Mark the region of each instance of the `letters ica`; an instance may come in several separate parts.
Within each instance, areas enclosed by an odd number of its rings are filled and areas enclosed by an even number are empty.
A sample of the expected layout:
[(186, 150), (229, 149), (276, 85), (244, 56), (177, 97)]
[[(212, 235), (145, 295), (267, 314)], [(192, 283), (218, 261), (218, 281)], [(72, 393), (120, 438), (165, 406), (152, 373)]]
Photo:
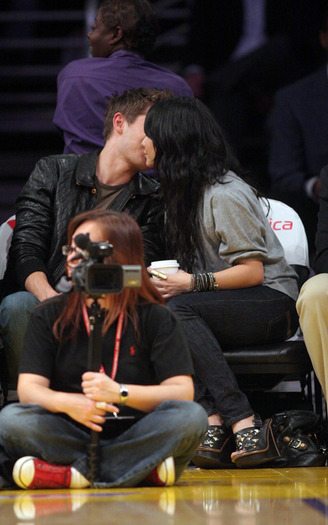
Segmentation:
[(293, 222), (292, 221), (284, 220), (273, 220), (271, 217), (269, 220), (269, 223), (273, 230), (277, 230), (275, 231), (282, 230), (292, 230), (293, 226)]

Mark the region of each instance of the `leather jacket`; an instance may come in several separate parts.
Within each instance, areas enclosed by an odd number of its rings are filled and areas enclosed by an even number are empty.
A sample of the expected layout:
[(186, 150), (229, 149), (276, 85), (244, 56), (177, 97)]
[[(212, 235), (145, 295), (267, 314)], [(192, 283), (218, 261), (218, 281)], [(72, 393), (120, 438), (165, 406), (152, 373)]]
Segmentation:
[[(25, 279), (32, 273), (38, 271), (44, 272), (53, 287), (65, 272), (65, 258), (62, 254), (62, 246), (67, 243), (67, 228), (69, 220), (79, 213), (92, 209), (96, 205), (95, 170), (100, 150), (90, 154), (72, 155), (54, 155), (43, 158), (38, 162), (16, 201), (16, 221), (4, 284), (4, 295), (24, 288)], [(160, 234), (163, 229), (163, 205), (159, 195), (159, 182), (147, 175), (138, 172), (112, 203), (111, 210), (128, 212), (139, 224), (143, 234), (146, 264), (165, 257), (160, 239)]]

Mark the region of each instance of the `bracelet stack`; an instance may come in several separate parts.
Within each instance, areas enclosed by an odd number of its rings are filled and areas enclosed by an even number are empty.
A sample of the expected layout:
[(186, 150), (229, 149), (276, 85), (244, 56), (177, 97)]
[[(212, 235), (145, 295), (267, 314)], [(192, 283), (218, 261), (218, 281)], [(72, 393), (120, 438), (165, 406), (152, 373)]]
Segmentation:
[(216, 282), (214, 274), (211, 272), (202, 272), (191, 275), (190, 287), (189, 292), (202, 292), (218, 290), (219, 286)]

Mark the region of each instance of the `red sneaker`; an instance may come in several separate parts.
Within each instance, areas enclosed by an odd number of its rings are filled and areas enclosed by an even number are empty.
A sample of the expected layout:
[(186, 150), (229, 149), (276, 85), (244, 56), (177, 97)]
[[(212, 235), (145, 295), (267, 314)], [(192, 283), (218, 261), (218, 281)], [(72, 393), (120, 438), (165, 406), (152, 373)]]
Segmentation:
[(170, 486), (174, 485), (175, 481), (175, 469), (173, 457), (168, 457), (156, 468), (145, 478), (144, 483), (150, 486)]
[(13, 478), (16, 484), (23, 489), (48, 488), (84, 488), (90, 485), (89, 481), (79, 472), (75, 468), (70, 466), (56, 465), (51, 464), (37, 458), (30, 456), (25, 456), (16, 461), (13, 470)]

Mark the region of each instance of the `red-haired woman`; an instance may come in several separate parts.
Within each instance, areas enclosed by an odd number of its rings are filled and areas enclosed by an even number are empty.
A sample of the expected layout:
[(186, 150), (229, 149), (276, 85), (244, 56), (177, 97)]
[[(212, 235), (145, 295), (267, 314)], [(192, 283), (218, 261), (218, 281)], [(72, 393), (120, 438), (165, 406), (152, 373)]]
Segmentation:
[(88, 234), (92, 242), (108, 241), (114, 246), (112, 254), (107, 261), (123, 264), (137, 264), (142, 266), (142, 284), (140, 288), (124, 289), (120, 294), (108, 294), (98, 300), (104, 312), (102, 335), (102, 366), (100, 372), (88, 372), (88, 311), (94, 299), (75, 291), (55, 297), (40, 304), (33, 313), (27, 330), (18, 383), (19, 403), (8, 405), (0, 412), (0, 438), (1, 452), (7, 460), (2, 463), (8, 473), (8, 463), (13, 465), (12, 478), (21, 488), (80, 488), (89, 486), (88, 472), (88, 447), (90, 440), (90, 431), (99, 432), (99, 481), (94, 485), (101, 487), (128, 487), (144, 483), (170, 485), (176, 481), (190, 460), (207, 428), (206, 413), (193, 399), (192, 364), (184, 334), (174, 316), (162, 305), (163, 301), (148, 277), (144, 266), (141, 230), (130, 216), (102, 210), (94, 210), (79, 215), (71, 221), (68, 230), (69, 254), (67, 260), (67, 272), (69, 276), (78, 260), (75, 239), (78, 234)]

